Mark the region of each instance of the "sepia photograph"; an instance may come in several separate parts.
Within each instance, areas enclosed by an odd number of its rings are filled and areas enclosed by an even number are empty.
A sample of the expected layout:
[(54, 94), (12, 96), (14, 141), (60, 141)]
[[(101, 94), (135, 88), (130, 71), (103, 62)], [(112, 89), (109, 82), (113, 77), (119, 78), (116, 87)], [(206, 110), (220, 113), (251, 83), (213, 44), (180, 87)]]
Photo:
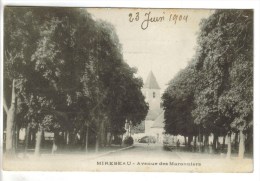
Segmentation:
[(254, 9), (143, 8), (103, 8), (5, 6), (3, 14), (3, 76), (2, 113), (3, 135), (3, 171), (39, 171), (150, 172), (249, 173), (254, 172), (254, 103), (253, 99), (254, 79)]

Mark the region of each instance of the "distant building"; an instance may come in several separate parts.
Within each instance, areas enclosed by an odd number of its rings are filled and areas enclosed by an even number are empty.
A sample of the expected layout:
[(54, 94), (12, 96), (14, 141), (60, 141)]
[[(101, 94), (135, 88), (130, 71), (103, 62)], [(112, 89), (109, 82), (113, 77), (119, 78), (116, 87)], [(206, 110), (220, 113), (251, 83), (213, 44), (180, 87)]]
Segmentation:
[(144, 131), (137, 134), (134, 136), (136, 137), (145, 136), (143, 135), (150, 136), (154, 136), (157, 140), (157, 142), (162, 142), (163, 138), (164, 126), (164, 112), (162, 108), (161, 107), (161, 99), (160, 88), (154, 75), (152, 71), (151, 71), (148, 76), (143, 87), (142, 92), (145, 97), (145, 101), (149, 104), (149, 110), (144, 122), (141, 123), (141, 125), (144, 125)]
[(149, 111), (151, 110), (155, 112), (157, 112), (161, 110), (160, 105), (161, 101), (160, 88), (154, 75), (152, 71), (151, 71), (148, 76), (144, 85), (144, 86), (142, 90), (143, 94), (145, 97), (146, 102), (148, 102), (149, 106)]

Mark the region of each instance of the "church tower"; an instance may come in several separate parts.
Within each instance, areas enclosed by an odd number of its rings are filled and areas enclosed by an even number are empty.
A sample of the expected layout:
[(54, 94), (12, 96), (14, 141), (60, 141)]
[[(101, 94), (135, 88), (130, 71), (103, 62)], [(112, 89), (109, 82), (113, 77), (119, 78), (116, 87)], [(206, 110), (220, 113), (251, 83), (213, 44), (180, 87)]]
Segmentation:
[(147, 78), (142, 91), (145, 97), (146, 102), (149, 104), (149, 110), (157, 112), (158, 111), (160, 111), (160, 103), (161, 101), (160, 88), (154, 75), (152, 71), (151, 70)]
[(149, 104), (149, 109), (145, 119), (141, 124), (137, 126), (139, 130), (132, 135), (136, 138), (134, 139), (140, 139), (144, 136), (152, 136), (156, 138), (156, 142), (161, 143), (162, 143), (162, 141), (164, 130), (164, 112), (162, 108), (160, 107), (161, 103), (161, 101), (160, 88), (156, 79), (152, 71), (150, 71), (146, 80), (143, 87), (142, 92), (145, 97), (145, 101)]
[(157, 143), (162, 143), (163, 141), (164, 129), (164, 112), (160, 105), (161, 105), (161, 101), (160, 88), (154, 75), (152, 71), (150, 71), (146, 80), (143, 87), (142, 92), (145, 97), (145, 101), (149, 104), (149, 109), (145, 119), (140, 125), (137, 125), (135, 130), (138, 130), (132, 134), (135, 140), (141, 139), (142, 137), (147, 136), (153, 136), (156, 140)]

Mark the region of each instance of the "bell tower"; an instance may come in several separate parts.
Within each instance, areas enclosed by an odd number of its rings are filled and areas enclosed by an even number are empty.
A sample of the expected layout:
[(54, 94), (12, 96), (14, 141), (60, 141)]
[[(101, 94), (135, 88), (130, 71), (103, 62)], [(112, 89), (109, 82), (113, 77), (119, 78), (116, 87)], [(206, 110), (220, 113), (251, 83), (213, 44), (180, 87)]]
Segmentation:
[(146, 102), (149, 104), (149, 109), (153, 111), (159, 111), (160, 109), (160, 104), (161, 100), (160, 93), (160, 88), (154, 75), (152, 71), (149, 72), (151, 73), (149, 73), (143, 88), (143, 93), (145, 97)]

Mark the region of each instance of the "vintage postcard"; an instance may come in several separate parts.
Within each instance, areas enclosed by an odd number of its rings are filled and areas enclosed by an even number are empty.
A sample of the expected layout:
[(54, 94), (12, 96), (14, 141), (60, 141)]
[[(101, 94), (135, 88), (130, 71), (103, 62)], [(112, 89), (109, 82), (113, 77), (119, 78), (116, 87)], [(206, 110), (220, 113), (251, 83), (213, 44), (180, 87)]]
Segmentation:
[(102, 171), (117, 172), (122, 171), (149, 172), (253, 172), (253, 127), (253, 40), (254, 9), (170, 9), (126, 8), (21, 7), (7, 6), (4, 9), (3, 86), (3, 169), (7, 171)]

